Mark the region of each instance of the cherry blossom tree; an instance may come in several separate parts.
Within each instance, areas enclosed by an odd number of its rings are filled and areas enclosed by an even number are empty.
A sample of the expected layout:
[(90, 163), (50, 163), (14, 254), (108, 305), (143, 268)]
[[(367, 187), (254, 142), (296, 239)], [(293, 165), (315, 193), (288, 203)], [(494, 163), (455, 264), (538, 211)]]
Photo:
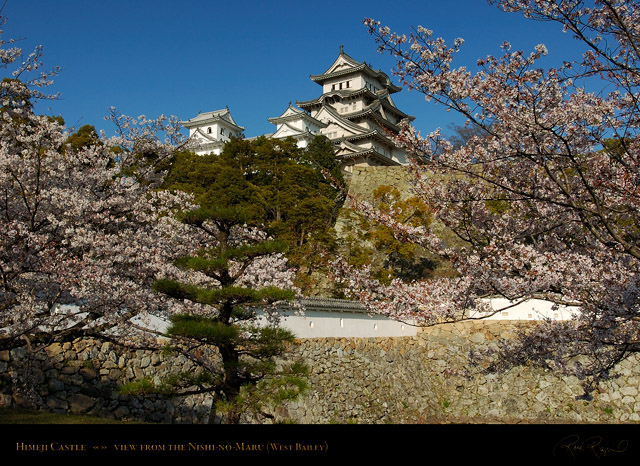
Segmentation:
[[(46, 96), (38, 88), (48, 82), (23, 80), (22, 70), (34, 72), (39, 68), (33, 56), (0, 86), (0, 302), (0, 350), (26, 345), (34, 350), (36, 346), (83, 337), (114, 341), (128, 347), (159, 348), (168, 344), (204, 370), (198, 376), (177, 374), (163, 386), (171, 386), (174, 394), (221, 392), (212, 405), (212, 420), (221, 412), (221, 401), (226, 402), (226, 419), (237, 423), (243, 410), (259, 411), (264, 404), (297, 396), (306, 385), (301, 375), (305, 368), (298, 364), (284, 364), (284, 370), (276, 370), (274, 358), (282, 353), (294, 335), (276, 326), (280, 312), (274, 303), (295, 298), (294, 271), (289, 268), (280, 243), (268, 241), (264, 232), (246, 225), (245, 212), (231, 204), (224, 172), (219, 184), (223, 185), (208, 204), (195, 205), (193, 195), (163, 188), (164, 171), (175, 155), (190, 147), (176, 118), (127, 117), (112, 109), (107, 118), (115, 126), (115, 137), (98, 136), (92, 127), (84, 127), (70, 137), (61, 120), (34, 114), (33, 102)], [(17, 48), (0, 52), (5, 68), (22, 55)], [(262, 314), (268, 323), (257, 322)], [(278, 372), (279, 378), (265, 377)], [(259, 304), (264, 312), (255, 312)]]
[(387, 287), (369, 277), (366, 270), (355, 270), (340, 262), (342, 278), (371, 310), (423, 326), (492, 314), (483, 297), (498, 296), (517, 302), (540, 296), (555, 303), (576, 305), (580, 312), (571, 320), (563, 322), (544, 321), (522, 330), (517, 339), (503, 341), (489, 368), (504, 369), (516, 364), (531, 363), (583, 378), (586, 398), (599, 381), (607, 379), (618, 362), (639, 351), (640, 170), (639, 108), (640, 72), (640, 7), (637, 2), (621, 0), (576, 1), (492, 0), (503, 11), (519, 12), (531, 20), (556, 22), (585, 46), (582, 60), (544, 69), (541, 63), (549, 50), (540, 44), (531, 52), (513, 51), (508, 43), (502, 44), (503, 56), (486, 56), (469, 67), (454, 65), (454, 58), (465, 42), (458, 38), (451, 46), (424, 26), (417, 27), (408, 35), (394, 33), (371, 18), (364, 21), (382, 51), (397, 56), (396, 74), (404, 86), (465, 117), (474, 134), (463, 146), (453, 145), (439, 129), (424, 137), (408, 126), (396, 140), (410, 153), (414, 192), (433, 210), (435, 220), (453, 231), (463, 244), (457, 247), (444, 243), (432, 230), (401, 224), (392, 213), (379, 213), (362, 202), (359, 207), (391, 227), (399, 238), (417, 243), (448, 259), (459, 273), (455, 278), (406, 283), (397, 280)]
[(136, 315), (142, 328), (149, 311), (167, 309), (168, 304), (150, 289), (153, 281), (166, 272), (172, 259), (197, 244), (197, 237), (182, 236), (186, 228), (174, 217), (175, 210), (193, 205), (188, 195), (156, 190), (162, 174), (154, 167), (181, 147), (180, 128), (175, 118), (129, 118), (112, 111), (109, 117), (116, 125), (116, 135), (82, 147), (67, 144), (68, 133), (60, 119), (36, 115), (32, 106), (39, 99), (56, 97), (44, 92), (55, 72), (41, 72), (40, 49), (24, 58), (22, 53), (10, 40), (0, 42), (0, 57), (7, 76), (0, 85), (0, 348), (6, 349), (25, 344), (33, 345), (71, 339), (82, 336), (98, 336), (141, 345), (152, 336), (137, 330), (131, 319)]
[[(165, 263), (190, 242), (178, 242), (178, 234), (184, 230), (171, 213), (190, 202), (186, 195), (153, 190), (127, 172), (135, 173), (140, 178), (152, 170), (139, 163), (125, 164), (125, 157), (115, 154), (126, 154), (127, 149), (108, 141), (76, 151), (65, 145), (66, 133), (57, 122), (25, 110), (16, 121), (5, 111), (0, 132), (0, 188), (2, 193), (0, 229), (0, 276), (2, 280), (0, 326), (3, 330), (0, 347), (7, 348), (23, 343), (26, 337), (32, 344), (92, 335), (121, 339), (134, 328), (127, 324), (132, 317), (163, 306), (151, 289), (152, 280), (167, 267)], [(158, 153), (170, 149), (160, 142), (155, 148)]]

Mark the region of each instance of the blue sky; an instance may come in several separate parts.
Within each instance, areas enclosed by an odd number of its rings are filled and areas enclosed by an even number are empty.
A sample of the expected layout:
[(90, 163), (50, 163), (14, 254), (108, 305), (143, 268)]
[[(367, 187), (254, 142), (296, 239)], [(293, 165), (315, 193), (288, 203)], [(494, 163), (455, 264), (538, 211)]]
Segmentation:
[[(517, 14), (504, 13), (482, 0), (370, 0), (273, 1), (139, 0), (7, 0), (2, 13), (7, 18), (3, 38), (22, 38), (19, 44), (27, 54), (38, 43), (44, 46), (44, 64), (63, 68), (51, 90), (62, 93), (59, 101), (39, 103), (38, 110), (43, 113), (63, 116), (68, 126), (93, 125), (108, 132), (112, 129), (103, 119), (111, 105), (127, 115), (154, 117), (160, 114), (174, 115), (184, 120), (203, 112), (227, 107), (249, 137), (271, 132), (275, 128), (266, 118), (280, 115), (290, 102), (307, 100), (320, 96), (321, 88), (309, 79), (309, 75), (324, 72), (337, 57), (341, 43), (349, 55), (391, 75), (394, 59), (377, 52), (375, 42), (362, 24), (363, 17), (373, 17), (397, 32), (408, 33), (411, 26), (421, 25), (434, 30), (434, 35), (452, 40), (459, 36), (465, 39), (463, 58), (472, 67), (477, 58), (500, 53), (500, 44), (506, 39), (518, 50), (531, 51), (536, 44), (545, 42), (550, 52), (549, 59), (557, 61), (578, 56), (579, 44), (553, 24), (528, 21)], [(393, 98), (400, 109), (416, 117), (414, 124), (423, 134), (461, 119), (424, 100), (421, 95), (404, 90)]]

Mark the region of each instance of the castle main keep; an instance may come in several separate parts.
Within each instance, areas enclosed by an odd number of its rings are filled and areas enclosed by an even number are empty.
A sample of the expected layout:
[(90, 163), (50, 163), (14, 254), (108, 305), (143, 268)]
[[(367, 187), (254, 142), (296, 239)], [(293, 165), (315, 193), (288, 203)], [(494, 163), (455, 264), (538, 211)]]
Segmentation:
[[(263, 136), (274, 138), (294, 137), (299, 147), (305, 147), (316, 135), (324, 135), (333, 141), (336, 155), (346, 173), (351, 173), (355, 167), (368, 166), (398, 166), (407, 164), (406, 154), (390, 138), (399, 132), (402, 123), (414, 121), (414, 117), (408, 115), (398, 109), (392, 99), (392, 94), (399, 92), (401, 88), (393, 84), (387, 74), (349, 56), (341, 46), (339, 54), (331, 66), (322, 73), (310, 76), (311, 80), (322, 87), (322, 93), (318, 98), (290, 103), (282, 115), (267, 119), (277, 127), (274, 132)], [(182, 123), (196, 143), (197, 154), (220, 153), (225, 143), (232, 137), (241, 137), (245, 129), (232, 118), (229, 108), (225, 109), (202, 113)]]

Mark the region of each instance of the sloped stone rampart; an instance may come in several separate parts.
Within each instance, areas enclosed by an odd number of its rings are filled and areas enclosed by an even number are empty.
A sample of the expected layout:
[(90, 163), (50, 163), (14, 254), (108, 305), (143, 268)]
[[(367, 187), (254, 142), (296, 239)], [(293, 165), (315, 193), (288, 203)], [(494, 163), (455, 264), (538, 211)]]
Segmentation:
[(605, 383), (589, 402), (577, 398), (584, 393), (576, 377), (559, 377), (553, 373), (528, 367), (519, 367), (499, 375), (483, 375), (473, 371), (468, 362), (469, 353), (492, 345), (499, 338), (509, 336), (517, 324), (507, 321), (495, 322), (471, 322), (436, 326), (410, 338), (304, 340), (298, 349), (312, 365), (311, 383), (314, 388), (306, 398), (290, 407), (288, 415), (302, 422), (373, 423), (508, 422), (545, 423), (549, 422), (612, 423), (640, 421), (640, 399), (638, 395), (640, 379), (640, 366), (635, 356), (620, 365), (615, 378)]
[(168, 356), (162, 353), (142, 350), (126, 350), (111, 343), (86, 339), (49, 346), (42, 351), (32, 353), (23, 348), (0, 352), (0, 406), (36, 408), (59, 413), (87, 414), (121, 420), (137, 420), (167, 423), (200, 423), (208, 421), (210, 401), (203, 395), (170, 399), (157, 395), (135, 396), (121, 395), (117, 389), (125, 383), (143, 379), (148, 379), (157, 382), (168, 375), (195, 369), (185, 357)]
[[(514, 329), (515, 322), (471, 322), (437, 326), (423, 331), (414, 337), (305, 339), (292, 348), (293, 356), (301, 356), (309, 364), (311, 389), (302, 399), (276, 410), (277, 417), (300, 423), (364, 423), (519, 422), (579, 422), (620, 423), (640, 421), (640, 364), (635, 356), (619, 365), (614, 378), (604, 384), (591, 402), (576, 398), (583, 393), (579, 380), (528, 367), (521, 367), (499, 375), (463, 374), (470, 369), (467, 357), (470, 351), (485, 348)], [(4, 406), (30, 406), (57, 412), (86, 413), (114, 418), (169, 423), (207, 423), (210, 400), (203, 395), (170, 400), (156, 396), (136, 397), (119, 395), (116, 390), (121, 383), (146, 377), (157, 380), (175, 371), (194, 369), (187, 360), (150, 352), (124, 350), (110, 344), (84, 340), (49, 347), (45, 352), (29, 353), (23, 348), (0, 353), (0, 404)]]
[(409, 173), (406, 167), (402, 166), (375, 167), (367, 166), (355, 167), (349, 181), (349, 194), (363, 200), (371, 200), (375, 189), (381, 186), (392, 186), (397, 189), (405, 196), (409, 196), (411, 192), (411, 185), (409, 181)]

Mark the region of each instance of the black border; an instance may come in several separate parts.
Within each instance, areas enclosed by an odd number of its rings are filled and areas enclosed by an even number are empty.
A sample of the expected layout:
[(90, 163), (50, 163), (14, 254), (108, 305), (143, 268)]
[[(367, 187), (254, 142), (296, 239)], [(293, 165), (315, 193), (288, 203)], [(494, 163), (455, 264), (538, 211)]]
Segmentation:
[[(94, 457), (126, 460), (133, 457), (154, 459), (169, 458), (221, 459), (238, 458), (250, 459), (259, 457), (309, 459), (353, 459), (357, 460), (390, 458), (407, 459), (417, 454), (426, 460), (448, 459), (538, 460), (570, 462), (596, 460), (640, 459), (640, 425), (560, 424), (539, 425), (525, 424), (478, 424), (406, 425), (170, 425), (8, 425), (2, 425), (0, 452), (3, 459), (63, 459), (68, 462), (81, 462)], [(136, 449), (124, 451), (116, 449), (115, 445), (135, 445)]]

